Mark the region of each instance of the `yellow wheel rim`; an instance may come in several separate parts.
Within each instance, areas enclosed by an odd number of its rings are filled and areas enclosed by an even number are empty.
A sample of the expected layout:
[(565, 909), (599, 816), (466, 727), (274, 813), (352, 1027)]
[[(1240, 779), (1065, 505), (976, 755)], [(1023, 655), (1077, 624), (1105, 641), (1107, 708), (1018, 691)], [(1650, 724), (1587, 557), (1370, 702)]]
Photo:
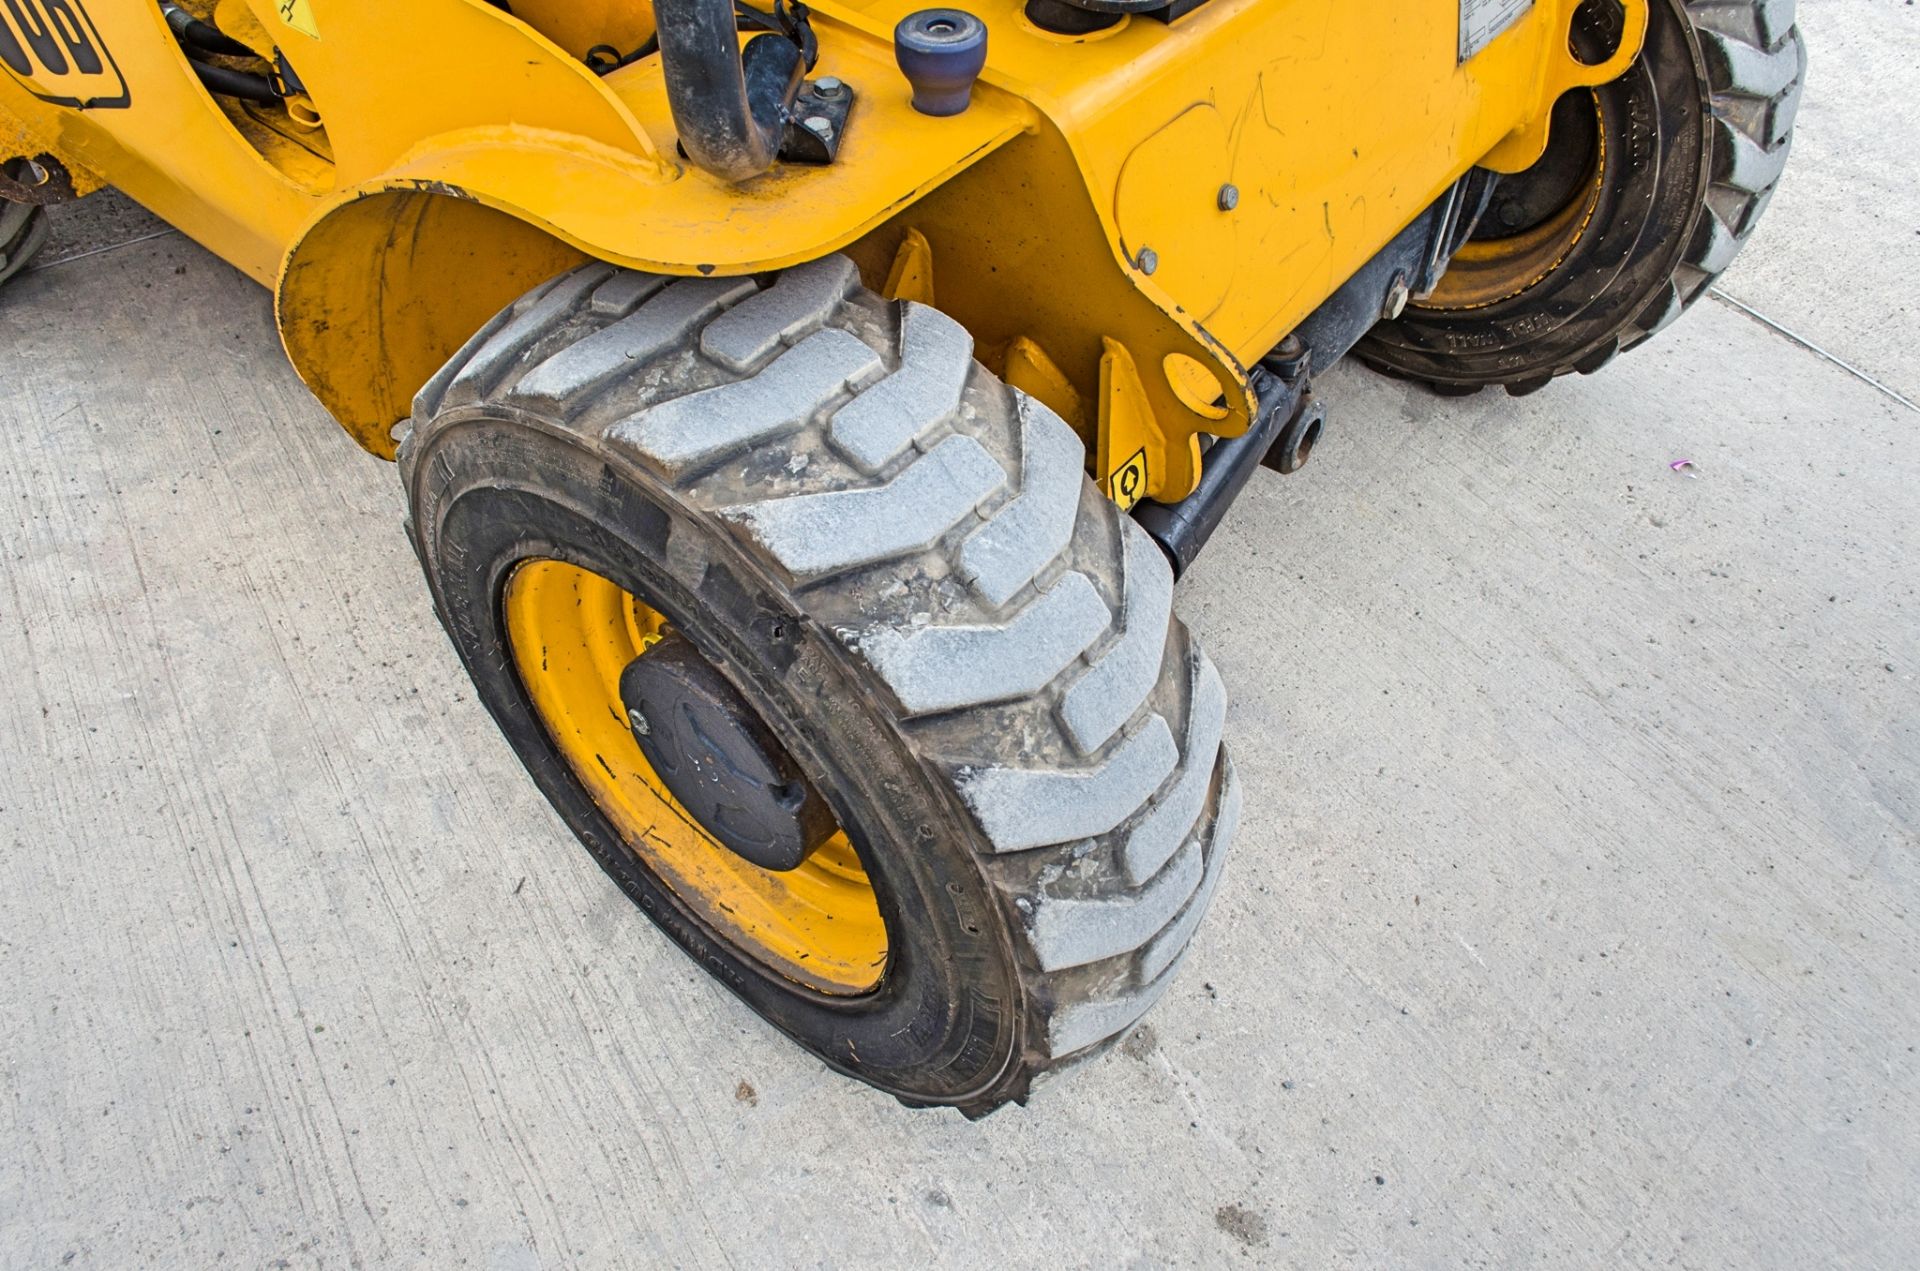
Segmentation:
[(1575, 196), (1555, 214), (1533, 228), (1508, 238), (1470, 240), (1458, 249), (1432, 295), (1418, 302), (1422, 309), (1445, 311), (1462, 311), (1485, 308), (1520, 295), (1546, 279), (1568, 259), (1590, 228), (1603, 191), (1606, 160), (1606, 133), (1604, 122), (1597, 132), (1591, 168)]
[(659, 636), (665, 621), (659, 613), (597, 573), (558, 560), (537, 558), (517, 566), (506, 587), (505, 616), (511, 655), (543, 726), (576, 776), (639, 859), (715, 932), (758, 961), (801, 985), (832, 995), (856, 995), (877, 986), (887, 961), (887, 935), (874, 890), (843, 829), (794, 870), (776, 873), (753, 865), (709, 836), (660, 781), (631, 733), (618, 686), (625, 667)]

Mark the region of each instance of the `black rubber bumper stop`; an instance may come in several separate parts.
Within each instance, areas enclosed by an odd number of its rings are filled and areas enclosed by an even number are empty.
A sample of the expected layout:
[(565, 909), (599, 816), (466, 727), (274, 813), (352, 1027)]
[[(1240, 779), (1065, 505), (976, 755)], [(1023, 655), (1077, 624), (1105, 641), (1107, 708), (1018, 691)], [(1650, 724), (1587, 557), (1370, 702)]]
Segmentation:
[(932, 116), (952, 116), (964, 112), (969, 105), (971, 89), (986, 64), (987, 28), (981, 19), (958, 9), (927, 9), (910, 14), (897, 24), (894, 35), (896, 62), (912, 87), (912, 104), (917, 111)]

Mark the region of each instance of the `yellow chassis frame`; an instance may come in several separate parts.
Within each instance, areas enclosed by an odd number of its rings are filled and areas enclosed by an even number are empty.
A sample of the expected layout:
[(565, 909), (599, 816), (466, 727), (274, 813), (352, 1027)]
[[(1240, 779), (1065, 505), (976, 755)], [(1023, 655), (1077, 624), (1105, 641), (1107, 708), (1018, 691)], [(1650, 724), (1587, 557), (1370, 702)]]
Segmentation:
[(266, 133), (241, 107), (202, 90), (152, 0), (23, 0), (24, 10), (96, 49), (99, 67), (0, 59), (0, 158), (52, 156), (82, 189), (110, 182), (275, 291), (282, 340), (301, 377), (363, 447), (387, 457), (415, 389), (494, 311), (557, 270), (586, 257), (667, 273), (759, 273), (846, 249), (874, 288), (936, 303), (972, 330), (983, 361), (1072, 420), (1092, 442), (1094, 471), (1117, 500), (1184, 498), (1200, 477), (1200, 435), (1243, 432), (1253, 411), (1246, 370), (1472, 166), (1518, 172), (1544, 151), (1550, 107), (1563, 92), (1617, 78), (1638, 54), (1650, 0), (1625, 0), (1626, 38), (1603, 65), (1582, 65), (1569, 50), (1575, 0), (1536, 0), (1480, 52), (1460, 57), (1461, 0), (1212, 0), (1171, 24), (1136, 16), (1088, 37), (1055, 36), (1031, 25), (1018, 0), (971, 3), (990, 28), (989, 63), (968, 112), (942, 120), (916, 114), (892, 58), (891, 29), (916, 0), (817, 0), (818, 75), (837, 75), (859, 95), (836, 163), (820, 168), (785, 165), (745, 185), (728, 185), (678, 159), (657, 57), (597, 78), (580, 57), (609, 31), (634, 44), (651, 29), (645, 0), (516, 0), (514, 18), (480, 0), (219, 0), (219, 21), (284, 49), (323, 121), (330, 162)]

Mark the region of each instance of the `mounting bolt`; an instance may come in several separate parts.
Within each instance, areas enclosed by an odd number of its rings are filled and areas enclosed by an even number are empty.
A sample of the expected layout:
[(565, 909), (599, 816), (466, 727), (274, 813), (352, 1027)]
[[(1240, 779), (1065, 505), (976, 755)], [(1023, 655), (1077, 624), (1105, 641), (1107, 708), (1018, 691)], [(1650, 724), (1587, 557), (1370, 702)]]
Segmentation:
[(1404, 311), (1411, 295), (1407, 277), (1402, 273), (1396, 273), (1384, 299), (1381, 317), (1390, 320), (1399, 318)]
[(824, 76), (814, 81), (813, 87), (815, 94), (820, 97), (830, 99), (839, 97), (845, 89), (842, 81), (836, 77), (830, 76)]
[(1217, 205), (1220, 211), (1229, 212), (1235, 209), (1239, 201), (1240, 193), (1236, 185), (1229, 183), (1221, 185), (1217, 195)]
[(818, 137), (823, 141), (830, 141), (834, 132), (832, 121), (824, 115), (812, 115), (807, 117), (801, 122), (804, 128)]
[(1143, 246), (1138, 254), (1137, 265), (1142, 274), (1151, 275), (1157, 270), (1158, 262), (1157, 253), (1151, 248)]

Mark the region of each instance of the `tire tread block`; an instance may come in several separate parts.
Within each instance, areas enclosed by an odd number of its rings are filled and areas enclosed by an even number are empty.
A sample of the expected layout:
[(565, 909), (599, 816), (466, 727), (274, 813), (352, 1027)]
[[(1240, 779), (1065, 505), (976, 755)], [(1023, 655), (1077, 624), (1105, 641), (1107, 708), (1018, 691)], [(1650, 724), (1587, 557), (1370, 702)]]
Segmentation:
[(891, 627), (874, 627), (861, 637), (860, 649), (911, 716), (1026, 697), (1043, 689), (1107, 629), (1108, 610), (1087, 578), (1076, 571), (1062, 577), (1004, 624), (929, 626), (904, 632)]
[(1224, 682), (1211, 661), (1195, 647), (1190, 656), (1190, 698), (1182, 770), (1173, 785), (1161, 795), (1153, 809), (1130, 833), (1120, 854), (1127, 880), (1138, 886), (1153, 878), (1176, 852), (1202, 815), (1223, 736), (1227, 704)]
[(1029, 926), (1042, 969), (1050, 971), (1082, 965), (1135, 951), (1174, 921), (1202, 881), (1204, 871), (1203, 850), (1200, 844), (1192, 841), (1152, 882), (1121, 895), (1096, 899), (1048, 899), (1043, 895), (1035, 902)]
[(522, 355), (534, 346), (552, 327), (569, 316), (578, 303), (615, 272), (611, 266), (596, 263), (583, 266), (545, 285), (524, 307), (505, 311), (510, 317), (474, 352), (464, 357), (458, 354), (447, 365), (458, 368), (441, 391), (448, 396), (459, 390), (476, 394), (487, 393)]
[(1116, 747), (1104, 762), (1090, 768), (961, 768), (956, 777), (956, 786), (996, 852), (1012, 852), (1095, 837), (1117, 827), (1152, 796), (1179, 761), (1177, 748), (1164, 718), (1155, 713), (1139, 731)]
[(1059, 714), (1071, 739), (1083, 754), (1098, 749), (1133, 716), (1158, 681), (1172, 612), (1173, 578), (1169, 562), (1151, 537), (1132, 518), (1121, 518), (1123, 564), (1121, 634), (1065, 692)]
[(612, 319), (624, 318), (629, 315), (643, 302), (658, 292), (671, 280), (667, 277), (634, 270), (621, 270), (594, 291), (589, 307), (595, 315)]
[(835, 398), (878, 372), (882, 365), (879, 355), (854, 335), (835, 329), (815, 332), (754, 375), (650, 406), (614, 424), (607, 433), (608, 440), (645, 456), (676, 478), (724, 459), (751, 446), (797, 430)]
[(523, 376), (514, 389), (517, 396), (556, 402), (602, 385), (623, 372), (640, 369), (681, 344), (710, 316), (754, 293), (755, 285), (750, 278), (679, 279), (660, 289), (631, 314), (555, 352)]
[(836, 448), (864, 473), (876, 474), (929, 429), (951, 417), (958, 409), (972, 364), (972, 337), (962, 325), (936, 309), (906, 301), (901, 308), (900, 364), (892, 374), (839, 410), (830, 422), (829, 437)]
[(1013, 390), (1021, 427), (1021, 491), (963, 543), (959, 557), (960, 571), (983, 599), (995, 606), (1003, 605), (1065, 551), (1074, 532), (1085, 461), (1084, 445), (1070, 426), (1048, 407), (1018, 390)]
[(927, 548), (1004, 485), (1007, 474), (977, 440), (965, 435), (949, 436), (881, 486), (800, 495), (719, 509), (719, 515), (739, 525), (797, 579), (812, 579), (892, 559)]
[(1223, 761), (1222, 788), (1205, 874), (1181, 913), (1147, 947), (1135, 964), (1135, 987), (1116, 993), (1089, 998), (1059, 1006), (1049, 1018), (1046, 1043), (1049, 1056), (1058, 1060), (1096, 1046), (1131, 1027), (1160, 999), (1176, 977), (1189, 951), (1190, 939), (1211, 900), (1241, 813), (1242, 797), (1230, 761)]
[(1243, 806), (1243, 793), (1231, 761), (1223, 756), (1221, 766), (1221, 792), (1210, 835), (1204, 876), (1179, 915), (1157, 935), (1141, 954), (1135, 970), (1142, 984), (1155, 980), (1183, 954), (1208, 907), (1222, 875), (1232, 839), (1236, 833)]
[(700, 336), (701, 353), (736, 373), (749, 372), (784, 343), (793, 343), (822, 326), (858, 281), (858, 273), (849, 258), (837, 254), (785, 270), (771, 287), (743, 300), (708, 324)]
[(0, 256), (0, 281), (4, 281), (25, 268), (47, 243), (51, 234), (51, 220), (43, 213), (37, 216), (30, 215), (39, 209), (26, 205), (9, 205), (14, 206), (26, 206), (29, 213), (24, 231), (16, 231), (17, 235)]

